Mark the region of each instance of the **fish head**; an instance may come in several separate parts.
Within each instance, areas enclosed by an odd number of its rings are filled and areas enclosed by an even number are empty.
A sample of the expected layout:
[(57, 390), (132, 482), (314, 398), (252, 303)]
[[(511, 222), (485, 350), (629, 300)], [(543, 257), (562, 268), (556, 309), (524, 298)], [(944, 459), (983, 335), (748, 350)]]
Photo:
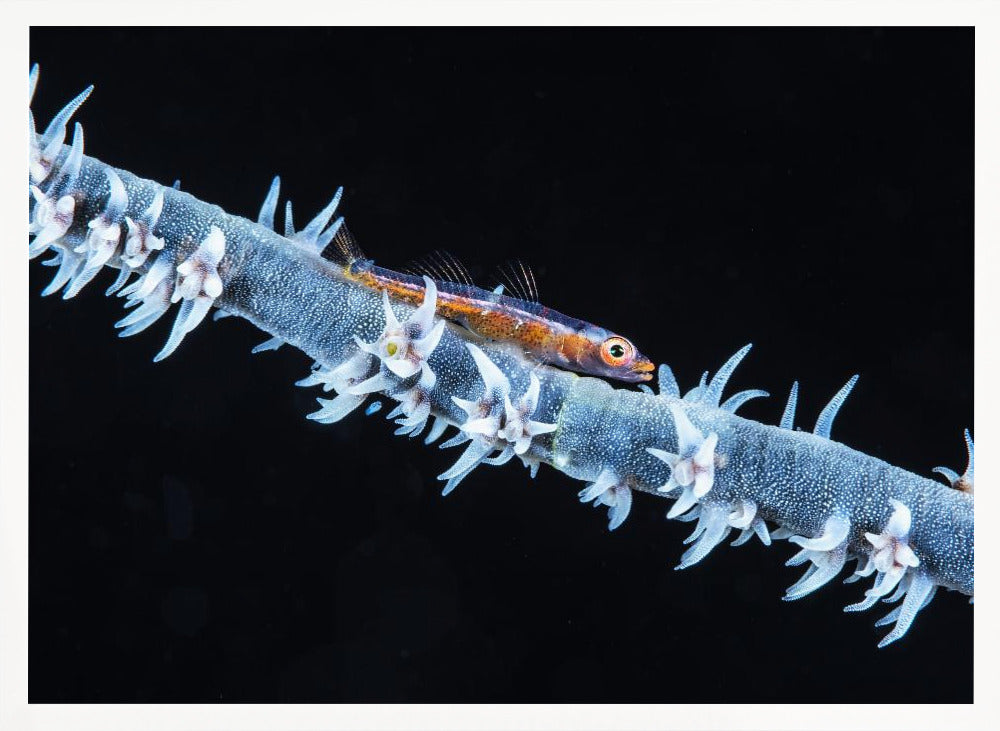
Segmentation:
[(590, 346), (583, 348), (579, 358), (581, 368), (584, 372), (628, 382), (644, 382), (652, 379), (655, 366), (648, 358), (641, 353), (631, 341), (624, 337), (595, 326), (589, 326), (583, 334)]

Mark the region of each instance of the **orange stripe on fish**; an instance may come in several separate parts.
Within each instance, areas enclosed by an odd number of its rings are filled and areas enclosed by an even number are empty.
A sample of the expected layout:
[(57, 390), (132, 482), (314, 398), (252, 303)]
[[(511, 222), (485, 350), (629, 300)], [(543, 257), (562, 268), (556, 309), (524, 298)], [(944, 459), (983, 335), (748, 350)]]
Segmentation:
[[(631, 382), (643, 382), (651, 379), (654, 366), (628, 339), (593, 324), (567, 316), (533, 301), (503, 294), (501, 288), (491, 291), (468, 284), (441, 279), (435, 282), (438, 286), (436, 315), (461, 325), (483, 338), (515, 344), (537, 360), (579, 372)], [(423, 278), (377, 266), (365, 256), (343, 224), (330, 245), (323, 253), (324, 257), (343, 267), (345, 277), (373, 291), (386, 291), (391, 298), (415, 306), (423, 303), (425, 286)], [(465, 281), (471, 281), (461, 266), (449, 259), (440, 268)], [(534, 281), (524, 266), (519, 264), (524, 275), (522, 292), (535, 293)], [(517, 277), (516, 268), (511, 271)]]

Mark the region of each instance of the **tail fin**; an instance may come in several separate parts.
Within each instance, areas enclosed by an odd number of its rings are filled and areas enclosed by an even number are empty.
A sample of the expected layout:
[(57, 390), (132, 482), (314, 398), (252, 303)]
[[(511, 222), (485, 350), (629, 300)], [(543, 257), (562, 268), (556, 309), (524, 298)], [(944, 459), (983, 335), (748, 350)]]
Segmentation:
[(349, 267), (356, 262), (367, 258), (362, 250), (348, 229), (346, 223), (342, 223), (332, 241), (320, 252), (323, 258), (345, 267)]

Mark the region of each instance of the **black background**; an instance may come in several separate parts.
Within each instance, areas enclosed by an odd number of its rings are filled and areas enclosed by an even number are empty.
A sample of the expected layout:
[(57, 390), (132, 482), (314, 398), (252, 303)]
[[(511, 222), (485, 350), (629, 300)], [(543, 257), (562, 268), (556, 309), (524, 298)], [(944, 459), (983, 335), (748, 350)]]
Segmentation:
[[(43, 68), (34, 107), (41, 124), (88, 82), (98, 87), (81, 112), (90, 155), (169, 185), (177, 177), (185, 190), (232, 213), (254, 217), (275, 172), (304, 223), (344, 184), (344, 213), (367, 252), (389, 267), (439, 247), (453, 251), (478, 274), (515, 255), (535, 264), (546, 304), (624, 333), (657, 362), (668, 361), (686, 389), (747, 341), (756, 345), (730, 388), (764, 387), (775, 396), (748, 404), (741, 414), (775, 423), (792, 379), (802, 380), (798, 423), (805, 428), (852, 372), (863, 376), (834, 426), (834, 438), (924, 475), (937, 464), (965, 468), (961, 429), (972, 424), (973, 31), (969, 30), (600, 30), (83, 30), (33, 30), (30, 55)], [(861, 616), (841, 612), (868, 586), (832, 584), (795, 604), (779, 600), (803, 569), (782, 567), (791, 545), (722, 547), (689, 571), (673, 571), (691, 526), (663, 520), (667, 502), (639, 494), (626, 525), (609, 535), (605, 513), (577, 504), (578, 483), (545, 466), (534, 483), (520, 466), (479, 469), (445, 500), (435, 479), (458, 455), (394, 437), (384, 419), (356, 414), (332, 427), (307, 421), (317, 393), (291, 385), (308, 372), (309, 360), (292, 349), (251, 357), (248, 348), (267, 337), (243, 321), (205, 322), (164, 364), (152, 365), (172, 317), (129, 341), (114, 337), (122, 300), (104, 298), (109, 272), (70, 302), (36, 296), (54, 271), (31, 263), (30, 699), (34, 701), (206, 701), (967, 702), (972, 700), (972, 615), (965, 596), (940, 593), (901, 642), (876, 651), (884, 605)]]

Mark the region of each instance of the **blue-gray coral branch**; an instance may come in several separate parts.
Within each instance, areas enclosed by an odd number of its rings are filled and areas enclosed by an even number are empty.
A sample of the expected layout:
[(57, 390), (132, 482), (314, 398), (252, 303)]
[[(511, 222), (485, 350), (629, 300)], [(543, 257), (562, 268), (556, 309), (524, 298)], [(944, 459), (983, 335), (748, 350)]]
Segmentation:
[[(484, 340), (435, 314), (436, 286), (427, 277), (424, 303), (415, 309), (349, 282), (321, 254), (343, 221), (334, 217), (341, 192), (302, 230), (273, 231), (279, 188), (275, 180), (256, 223), (83, 154), (83, 129), (76, 123), (71, 145), (64, 144), (70, 118), (90, 92), (88, 88), (39, 133), (30, 114), (29, 256), (52, 252), (56, 275), (45, 292), (74, 296), (107, 265), (120, 273), (108, 292), (125, 298), (126, 316), (117, 323), (123, 337), (140, 332), (168, 313), (176, 313), (171, 333), (155, 360), (169, 356), (210, 311), (245, 318), (272, 336), (255, 351), (291, 344), (316, 361), (312, 373), (299, 384), (334, 392), (310, 418), (329, 423), (346, 417), (375, 395), (394, 399), (397, 433), (435, 442), (450, 425), (458, 432), (441, 446), (464, 447), (455, 464), (440, 476), (447, 495), (480, 464), (498, 465), (517, 458), (534, 474), (543, 462), (588, 484), (579, 499), (608, 507), (611, 530), (627, 519), (635, 490), (674, 500), (667, 517), (697, 522), (678, 569), (696, 564), (736, 530), (736, 541), (787, 539), (801, 549), (787, 564), (808, 566), (803, 576), (785, 593), (788, 600), (802, 597), (836, 577), (850, 560), (857, 563), (849, 582), (874, 575), (874, 584), (848, 612), (870, 608), (879, 600), (902, 603), (876, 624), (895, 624), (880, 647), (902, 636), (939, 587), (974, 595), (973, 443), (967, 431), (969, 463), (964, 475), (939, 467), (949, 486), (927, 479), (835, 442), (830, 436), (835, 416), (857, 379), (852, 377), (820, 414), (812, 433), (795, 429), (796, 383), (778, 427), (738, 417), (735, 410), (764, 391), (744, 391), (722, 400), (727, 380), (751, 346), (739, 350), (714, 376), (682, 395), (668, 366), (660, 367), (658, 391), (617, 389), (602, 381), (534, 363), (515, 347)], [(37, 80), (37, 66), (30, 76), (31, 92)]]

